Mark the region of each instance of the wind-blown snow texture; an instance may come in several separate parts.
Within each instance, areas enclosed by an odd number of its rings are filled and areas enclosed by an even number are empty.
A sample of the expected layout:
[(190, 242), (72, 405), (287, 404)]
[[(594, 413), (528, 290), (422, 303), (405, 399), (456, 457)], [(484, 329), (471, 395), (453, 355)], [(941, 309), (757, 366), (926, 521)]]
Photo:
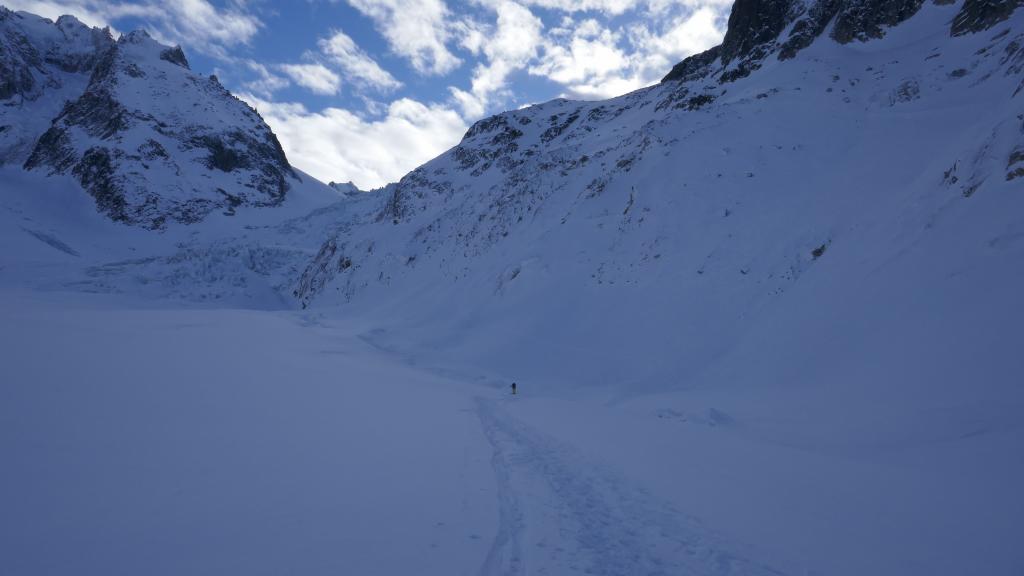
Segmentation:
[[(246, 206), (158, 232), (112, 223), (79, 188), (79, 175), (6, 165), (0, 174), (1, 349), (0, 458), (12, 472), (0, 476), (0, 541), (13, 543), (0, 568), (15, 573), (119, 573), (740, 574), (1020, 574), (1024, 569), (1019, 537), (1024, 531), (1024, 397), (1020, 329), (1024, 320), (1024, 12), (1016, 1), (740, 0), (723, 45), (677, 65), (659, 85), (604, 102), (555, 101), (482, 120), (453, 149), (384, 189), (369, 192), (301, 177), (275, 209)], [(86, 35), (59, 50), (88, 54)], [(52, 129), (82, 130), (67, 113)], [(87, 84), (72, 72), (52, 72), (61, 82)]]

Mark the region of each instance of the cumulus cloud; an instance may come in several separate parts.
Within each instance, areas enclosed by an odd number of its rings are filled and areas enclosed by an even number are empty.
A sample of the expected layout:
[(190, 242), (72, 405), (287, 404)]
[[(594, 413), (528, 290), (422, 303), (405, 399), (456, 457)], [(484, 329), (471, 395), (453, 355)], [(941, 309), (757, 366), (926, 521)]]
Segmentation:
[(289, 80), (272, 72), (264, 64), (249, 60), (244, 63), (246, 68), (256, 75), (256, 78), (248, 81), (244, 83), (244, 87), (249, 91), (260, 96), (268, 98), (275, 92), (290, 85)]
[(292, 164), (323, 181), (352, 181), (362, 189), (374, 188), (399, 179), (414, 168), (438, 155), (456, 143), (468, 127), (455, 111), (440, 105), (430, 105), (406, 98), (395, 100), (388, 105), (384, 116), (378, 119), (366, 119), (346, 110), (332, 107), (319, 111), (311, 111), (301, 104), (269, 102), (252, 95), (241, 95), (258, 110), (278, 136)]
[[(511, 104), (506, 85), (509, 77), (521, 69), (561, 86), (563, 95), (591, 99), (612, 97), (655, 83), (679, 60), (716, 45), (724, 34), (724, 16), (731, 0), (474, 0), (495, 14), (495, 23), (472, 21), (459, 23), (460, 46), (479, 58), (469, 87), (449, 86), (453, 101), (468, 118), (478, 117), (504, 104)], [(546, 29), (530, 10), (529, 5), (562, 13), (561, 23)], [(637, 18), (621, 19), (620, 15), (631, 11)]]
[(701, 52), (721, 42), (725, 32), (722, 9), (712, 6), (704, 6), (694, 11), (668, 20), (661, 28), (661, 32), (653, 30), (649, 25), (637, 23), (629, 28), (631, 43), (635, 46), (638, 53), (644, 55), (640, 67), (642, 72), (649, 78), (654, 74), (664, 75), (671, 66), (687, 56)]
[[(545, 39), (542, 58), (529, 69), (530, 74), (544, 77), (563, 86), (568, 96), (591, 99), (612, 97), (655, 83), (676, 63), (687, 56), (703, 51), (720, 42), (724, 34), (723, 13), (716, 0), (692, 9), (685, 7), (672, 15), (667, 15), (656, 21), (639, 19), (624, 27), (612, 29), (592, 18), (577, 22), (567, 17), (560, 27), (552, 30)], [(697, 0), (684, 0), (684, 4), (692, 4)]]
[(545, 56), (540, 63), (530, 68), (530, 73), (544, 76), (561, 84), (568, 85), (577, 84), (593, 78), (605, 78), (622, 70), (629, 65), (628, 58), (618, 46), (621, 35), (603, 27), (595, 20), (591, 19), (574, 25), (573, 29), (563, 28), (556, 30), (552, 36), (554, 40), (545, 47)]
[(333, 95), (338, 93), (341, 87), (341, 80), (340, 76), (320, 63), (305, 63), (303, 64), (284, 64), (277, 66), (280, 70), (289, 76), (295, 83), (308, 89), (317, 94), (324, 95)]
[(415, 70), (422, 74), (439, 75), (447, 73), (459, 66), (462, 62), (448, 49), (447, 44), (452, 38), (453, 20), (444, 0), (348, 0), (349, 4), (371, 19), (379, 33), (386, 39), (390, 47), (395, 53), (408, 59)]
[(153, 5), (163, 7), (158, 17), (157, 28), (166, 36), (216, 56), (225, 57), (224, 48), (240, 44), (247, 44), (258, 32), (262, 26), (262, 22), (252, 14), (245, 11), (241, 6), (218, 9), (206, 0), (177, 0), (170, 2), (158, 2)]
[(475, 66), (469, 92), (452, 86), (450, 92), (467, 117), (477, 117), (482, 115), (488, 107), (492, 96), (504, 90), (508, 76), (515, 71), (522, 69), (537, 55), (537, 48), (541, 45), (543, 24), (529, 9), (515, 2), (505, 0), (494, 3), (492, 7), (496, 14), (496, 24), (491, 28), (475, 28), (467, 38), (466, 46), (485, 55), (486, 61)]
[(362, 50), (350, 37), (340, 30), (335, 30), (329, 38), (322, 39), (317, 43), (322, 52), (330, 61), (339, 66), (349, 80), (359, 81), (379, 90), (392, 90), (400, 87), (401, 83), (388, 72), (380, 67), (378, 63)]

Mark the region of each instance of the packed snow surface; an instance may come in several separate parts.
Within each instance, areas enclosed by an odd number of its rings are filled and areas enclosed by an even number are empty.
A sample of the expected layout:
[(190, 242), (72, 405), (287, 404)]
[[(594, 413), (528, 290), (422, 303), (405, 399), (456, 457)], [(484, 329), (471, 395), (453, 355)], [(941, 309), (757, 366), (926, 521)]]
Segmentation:
[[(955, 386), (937, 370), (930, 384), (900, 370), (890, 357), (854, 365), (832, 363), (836, 348), (823, 343), (796, 362), (784, 348), (743, 356), (751, 362), (716, 387), (615, 400), (598, 393), (551, 393), (525, 380), (514, 398), (503, 375), (430, 366), (373, 345), (371, 325), (309, 313), (157, 306), (98, 295), (5, 291), (1, 300), (0, 451), (3, 459), (0, 574), (339, 574), (1016, 574), (1024, 562), (1019, 542), (1024, 515), (1019, 382), (995, 386), (983, 370)], [(1009, 341), (977, 365), (1015, 354)], [(956, 351), (935, 349), (933, 359), (939, 361)], [(802, 370), (818, 379), (789, 378)]]

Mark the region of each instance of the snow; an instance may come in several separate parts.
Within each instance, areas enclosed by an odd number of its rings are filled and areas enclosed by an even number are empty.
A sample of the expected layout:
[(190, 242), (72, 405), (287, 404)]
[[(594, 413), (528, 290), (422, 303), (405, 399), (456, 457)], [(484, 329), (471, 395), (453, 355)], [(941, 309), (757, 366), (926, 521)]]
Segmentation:
[[(44, 67), (31, 67), (34, 86), (28, 93), (16, 94), (0, 108), (0, 145), (0, 164), (21, 164), (28, 158), (39, 136), (49, 128), (52, 119), (58, 115), (67, 101), (75, 98), (84, 91), (89, 79), (85, 71), (62, 69), (58, 66)], [(61, 19), (57, 25), (46, 19), (26, 13), (19, 13), (15, 16), (0, 20), (0, 41), (4, 49), (3, 58), (12, 60), (8, 65), (22, 63), (26, 57), (25, 48), (17, 44), (16, 40), (23, 40), (56, 61), (75, 62), (88, 58), (96, 46), (91, 30), (72, 18)], [(26, 106), (33, 112), (26, 113)]]
[[(7, 545), (2, 570), (12, 573), (262, 573), (595, 574), (647, 573), (746, 574), (910, 574), (1015, 573), (1024, 561), (1020, 551), (1022, 463), (1019, 382), (976, 374), (955, 388), (939, 371), (959, 368), (973, 351), (921, 350), (940, 386), (931, 386), (899, 358), (915, 349), (896, 345), (890, 358), (869, 350), (859, 373), (828, 339), (812, 348), (750, 346), (714, 385), (616, 400), (588, 390), (553, 394), (523, 379), (514, 398), (500, 376), (432, 365), (373, 346), (372, 326), (317, 313), (191, 308), (108, 296), (6, 291), (0, 301), (0, 346), (6, 353), (0, 372), (0, 450), (5, 466), (0, 537)], [(1013, 340), (968, 364), (1005, 366)], [(825, 377), (786, 379), (794, 370), (823, 373)], [(980, 326), (999, 326), (984, 315), (973, 320)]]
[(0, 572), (13, 574), (208, 573), (475, 574), (497, 525), (488, 447), (475, 416), (471, 396), (452, 383), (411, 370), (373, 351), (346, 330), (319, 324), (316, 318), (268, 312), (139, 308), (116, 299), (5, 293), (2, 300), (4, 364), (0, 371), (0, 452), (3, 458)]
[(986, 32), (950, 39), (947, 25), (958, 6), (926, 4), (918, 15), (877, 41), (839, 45), (827, 40), (729, 85), (698, 81), (685, 97), (711, 93), (716, 99), (693, 110), (673, 108), (679, 85), (661, 85), (602, 103), (556, 101), (505, 114), (399, 184), (371, 192), (326, 186), (301, 173), (282, 205), (211, 214), (204, 222), (152, 231), (111, 223), (72, 179), (0, 167), (0, 524), (0, 573), (657, 574), (1009, 575), (1024, 572), (1024, 451), (1021, 328), (1024, 324), (1024, 202), (1020, 180), (1007, 179), (1011, 153), (1024, 144), (1019, 72), (1010, 56), (1024, 13)]
[[(972, 277), (977, 286), (1019, 280), (1013, 271), (1004, 280), (995, 268), (1013, 270), (1020, 252), (984, 248), (1020, 228), (1019, 182), (1006, 181), (1004, 165), (1022, 131), (1019, 102), (1012, 96), (1019, 78), (1005, 70), (1002, 56), (980, 57), (976, 53), (1003, 54), (1021, 17), (989, 32), (950, 40), (946, 24), (957, 7), (926, 5), (917, 16), (876, 43), (819, 42), (792, 61), (769, 60), (758, 74), (715, 90), (718, 99), (697, 111), (658, 108), (678, 87), (666, 84), (606, 102), (576, 103), (560, 100), (503, 115), (509, 128), (472, 133), (459, 148), (436, 159), (395, 188), (396, 211), (372, 204), (362, 223), (383, 215), (378, 225), (355, 223), (332, 241), (338, 246), (333, 262), (315, 262), (308, 270), (324, 287), (306, 291), (302, 301), (317, 309), (377, 310), (388, 338), (432, 345), (429, 356), (465, 361), (554, 387), (603, 385), (647, 392), (688, 384), (734, 348), (760, 316), (843, 306), (862, 287), (886, 290), (880, 265), (917, 267), (927, 258), (928, 274), (915, 277), (917, 289), (943, 292), (944, 277), (975, 260), (993, 258), (1001, 263)], [(903, 101), (894, 96), (912, 78), (920, 89), (919, 98)], [(578, 119), (546, 144), (543, 135), (574, 117)], [(520, 132), (516, 150), (504, 152), (511, 129)], [(950, 77), (950, 70), (971, 69), (965, 78)], [(959, 181), (942, 183), (953, 166)], [(463, 169), (463, 158), (477, 158), (476, 164)], [(848, 306), (851, 319), (866, 311)], [(984, 183), (971, 194), (970, 183)]]
[(157, 233), (115, 223), (97, 212), (93, 200), (68, 176), (47, 177), (12, 167), (0, 168), (0, 192), (4, 199), (0, 212), (0, 238), (9, 249), (0, 255), (0, 283), (38, 290), (69, 290), (130, 295), (187, 302), (192, 305), (205, 302), (263, 309), (294, 307), (284, 296), (304, 262), (313, 256), (324, 234), (351, 204), (331, 189), (302, 172), (281, 206), (263, 208), (239, 207), (233, 215), (215, 213), (202, 222)]

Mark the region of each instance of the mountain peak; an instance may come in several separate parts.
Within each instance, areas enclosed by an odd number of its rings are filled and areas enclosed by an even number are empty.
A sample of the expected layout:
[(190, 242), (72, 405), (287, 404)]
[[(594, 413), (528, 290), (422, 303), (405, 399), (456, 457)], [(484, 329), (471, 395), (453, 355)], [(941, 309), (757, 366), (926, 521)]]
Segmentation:
[[(663, 82), (685, 80), (717, 73), (719, 81), (728, 82), (744, 77), (757, 70), (771, 54), (782, 60), (793, 58), (825, 34), (837, 43), (865, 42), (884, 37), (887, 29), (898, 25), (917, 14), (927, 0), (737, 0), (734, 4), (728, 22), (728, 28), (722, 44), (700, 54), (688, 58), (678, 64), (663, 78)], [(1024, 0), (966, 0), (951, 24), (950, 34), (959, 35), (985, 30), (1009, 18), (1013, 11), (1024, 4)], [(931, 0), (936, 5), (952, 4), (951, 0)]]
[(149, 41), (153, 41), (149, 33), (144, 29), (136, 29), (121, 36), (118, 41), (119, 43), (140, 44)]
[(163, 228), (168, 222), (195, 223), (217, 209), (230, 214), (239, 206), (274, 206), (282, 203), (291, 181), (297, 179), (275, 135), (256, 112), (215, 81), (191, 71), (182, 47), (161, 45), (144, 30), (134, 30), (113, 41), (108, 29), (90, 28), (72, 16), (61, 17), (55, 22), (26, 13), (0, 12), (0, 100), (16, 100), (20, 106), (0, 108), (0, 163), (23, 163), (26, 169), (73, 176), (95, 200), (99, 210), (118, 222), (150, 228)]

